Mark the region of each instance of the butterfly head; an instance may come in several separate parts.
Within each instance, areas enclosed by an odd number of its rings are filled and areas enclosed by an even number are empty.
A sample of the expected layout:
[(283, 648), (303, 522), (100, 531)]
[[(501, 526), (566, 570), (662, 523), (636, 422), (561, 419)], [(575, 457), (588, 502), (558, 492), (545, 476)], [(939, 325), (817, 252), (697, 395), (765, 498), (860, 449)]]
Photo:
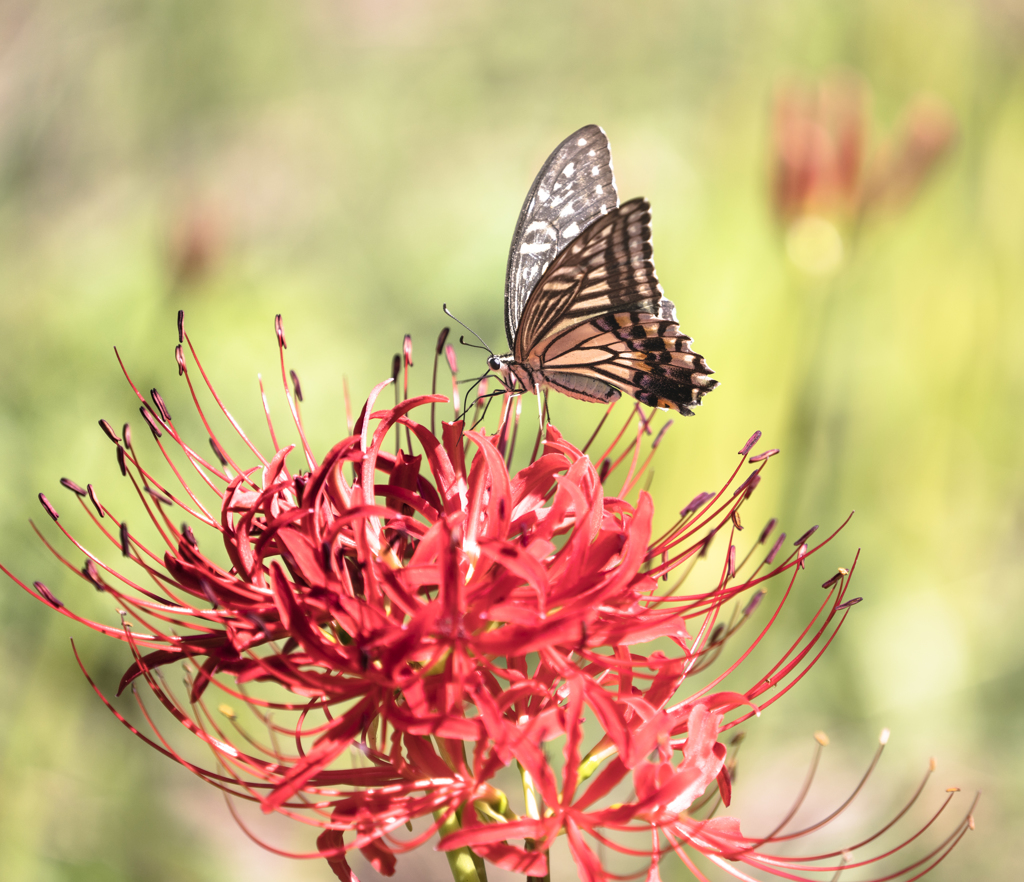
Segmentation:
[(527, 390), (536, 391), (535, 377), (525, 365), (516, 361), (512, 352), (502, 355), (491, 355), (486, 361), (487, 367), (499, 375), (502, 384), (505, 390), (512, 392)]
[(512, 366), (514, 361), (512, 354), (500, 355), (492, 354), (487, 358), (486, 362), (488, 369), (498, 374), (502, 383), (506, 390), (512, 390), (515, 385), (515, 378), (513, 374)]

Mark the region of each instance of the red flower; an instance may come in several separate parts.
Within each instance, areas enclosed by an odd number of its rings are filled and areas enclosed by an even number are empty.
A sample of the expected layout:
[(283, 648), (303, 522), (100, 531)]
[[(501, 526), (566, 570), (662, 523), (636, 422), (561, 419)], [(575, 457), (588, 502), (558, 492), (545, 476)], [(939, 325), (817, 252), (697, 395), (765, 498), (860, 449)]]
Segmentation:
[[(846, 599), (851, 573), (842, 569), (829, 583), (820, 609), (782, 660), (748, 675), (745, 688), (726, 687), (774, 622), (806, 560), (829, 540), (810, 545), (813, 528), (786, 548), (784, 533), (769, 546), (774, 520), (741, 550), (741, 508), (757, 487), (773, 450), (749, 456), (759, 434), (750, 439), (722, 490), (698, 495), (665, 533), (654, 536), (652, 499), (637, 488), (660, 438), (636, 408), (605, 452), (593, 457), (548, 426), (525, 467), (510, 473), (519, 425), (508, 396), (495, 434), (444, 421), (439, 437), (413, 415), (449, 401), (441, 395), (418, 396), (375, 410), (384, 382), (372, 391), (350, 434), (318, 462), (307, 444), (298, 411), (299, 379), (285, 369), (283, 330), (278, 320), (282, 380), (300, 445), (279, 443), (272, 423), (273, 454), (264, 458), (222, 406), (181, 329), (177, 361), (210, 439), (214, 461), (182, 439), (159, 392), (138, 399), (157, 448), (181, 483), (174, 491), (158, 481), (135, 442), (102, 423), (165, 548), (153, 551), (89, 490), (65, 480), (96, 526), (150, 584), (105, 564), (65, 531), (51, 502), (40, 498), (70, 543), (87, 555), (85, 567), (60, 559), (125, 610), (120, 630), (79, 618), (40, 583), (21, 586), (58, 611), (127, 643), (135, 657), (118, 690), (131, 686), (156, 739), (139, 732), (108, 702), (113, 713), (148, 743), (230, 795), (322, 828), (316, 847), (341, 879), (352, 877), (344, 854), (357, 847), (378, 871), (390, 876), (400, 855), (440, 833), (457, 879), (482, 878), (485, 862), (534, 877), (546, 876), (551, 842), (565, 832), (580, 879), (609, 880), (590, 843), (636, 854), (618, 835), (647, 830), (649, 879), (657, 879), (659, 858), (670, 848), (699, 876), (690, 854), (701, 854), (743, 879), (739, 862), (791, 879), (833, 869), (837, 856), (772, 858), (764, 847), (793, 836), (743, 837), (737, 820), (711, 816), (730, 801), (732, 766), (723, 734), (777, 700), (812, 668), (858, 599)], [(210, 767), (182, 756), (164, 739), (136, 689), (141, 681), (172, 717), (211, 749), (218, 762)], [(777, 611), (731, 664), (699, 689), (689, 687), (694, 675), (710, 668), (761, 601), (771, 597)], [(215, 436), (192, 377), (195, 369), (249, 453), (242, 465)], [(690, 572), (714, 543), (725, 548), (721, 566), (707, 588), (692, 588)], [(515, 761), (526, 795), (518, 811), (496, 782), (496, 775)], [(175, 663), (185, 671), (188, 694), (175, 694), (160, 669)], [(215, 552), (201, 550), (195, 534), (201, 527), (221, 540)], [(544, 745), (564, 738), (563, 763), (552, 762)], [(394, 375), (405, 365), (404, 390), (413, 356), (408, 338)], [(220, 692), (228, 725), (218, 722), (209, 697)], [(413, 837), (401, 829), (417, 818), (433, 819)]]

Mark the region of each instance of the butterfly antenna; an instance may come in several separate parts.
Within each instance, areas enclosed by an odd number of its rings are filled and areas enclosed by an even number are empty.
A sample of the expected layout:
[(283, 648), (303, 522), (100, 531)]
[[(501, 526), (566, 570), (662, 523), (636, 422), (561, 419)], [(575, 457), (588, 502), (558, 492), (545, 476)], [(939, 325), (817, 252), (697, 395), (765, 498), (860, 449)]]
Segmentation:
[(490, 350), (485, 347), (475, 344), (470, 343), (466, 341), (464, 335), (460, 335), (459, 341), (462, 345), (484, 351), (488, 351), (491, 355), (495, 354)]
[[(471, 328), (451, 313), (448, 309), (445, 303), (442, 307), (445, 314), (462, 326), (480, 341), (483, 349), (487, 351), (493, 356), (494, 352), (479, 335)], [(466, 344), (463, 338), (460, 338), (460, 342), (466, 345), (476, 348), (482, 347), (475, 347), (474, 344)]]

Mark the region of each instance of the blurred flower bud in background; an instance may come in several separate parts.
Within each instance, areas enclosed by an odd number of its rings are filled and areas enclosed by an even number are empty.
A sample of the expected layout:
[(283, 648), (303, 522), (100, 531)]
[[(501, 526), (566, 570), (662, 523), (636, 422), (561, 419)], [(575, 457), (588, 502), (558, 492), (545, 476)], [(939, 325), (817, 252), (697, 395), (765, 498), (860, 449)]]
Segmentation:
[(784, 230), (787, 256), (802, 272), (822, 276), (836, 271), (863, 221), (883, 207), (905, 207), (916, 195), (955, 140), (957, 128), (951, 112), (941, 100), (926, 95), (912, 101), (897, 138), (869, 148), (870, 89), (853, 74), (828, 78), (813, 86), (789, 84), (778, 90), (774, 110), (774, 149), (772, 179), (773, 209)]
[(211, 206), (200, 201), (194, 201), (177, 211), (172, 217), (166, 245), (166, 258), (168, 273), (174, 289), (188, 289), (204, 281), (216, 266), (223, 254), (225, 243), (223, 220)]

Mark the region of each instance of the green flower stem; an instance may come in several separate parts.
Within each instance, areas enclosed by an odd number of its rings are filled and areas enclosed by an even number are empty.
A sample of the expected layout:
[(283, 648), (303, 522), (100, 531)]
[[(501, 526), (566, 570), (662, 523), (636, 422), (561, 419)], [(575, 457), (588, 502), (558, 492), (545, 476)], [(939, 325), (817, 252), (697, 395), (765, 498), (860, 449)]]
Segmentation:
[[(519, 768), (522, 779), (526, 806), (526, 813), (528, 817), (539, 820), (541, 816), (540, 804), (534, 781), (531, 774), (519, 764)], [(544, 876), (527, 876), (527, 882), (550, 882), (550, 856), (548, 853), (548, 873)], [(535, 844), (533, 840), (527, 839), (525, 845), (528, 850), (535, 850)]]
[[(445, 853), (451, 869), (455, 882), (486, 882), (486, 872), (482, 863), (468, 846), (446, 851)], [(461, 824), (457, 812), (452, 812), (447, 819), (440, 826), (438, 832), (442, 838), (461, 829)], [(434, 812), (435, 818), (441, 819), (442, 812)]]
[(590, 777), (604, 761), (616, 753), (617, 749), (610, 739), (605, 738), (594, 747), (579, 764), (577, 775), (577, 786)]

